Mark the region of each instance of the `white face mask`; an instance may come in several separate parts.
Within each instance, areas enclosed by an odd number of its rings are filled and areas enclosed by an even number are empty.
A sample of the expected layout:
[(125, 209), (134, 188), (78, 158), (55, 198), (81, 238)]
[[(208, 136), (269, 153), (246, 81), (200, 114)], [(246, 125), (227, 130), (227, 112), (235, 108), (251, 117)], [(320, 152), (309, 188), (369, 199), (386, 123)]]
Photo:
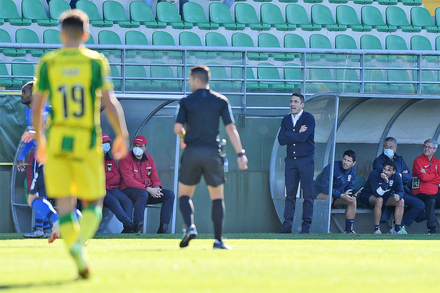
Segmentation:
[(386, 149), (385, 148), (384, 153), (387, 157), (392, 158), (394, 155), (394, 151), (391, 149)]
[(142, 149), (138, 147), (134, 147), (133, 150), (134, 155), (137, 156), (141, 156), (143, 154), (143, 150)]
[(107, 153), (110, 149), (110, 143), (103, 143), (102, 145), (102, 149), (104, 153)]

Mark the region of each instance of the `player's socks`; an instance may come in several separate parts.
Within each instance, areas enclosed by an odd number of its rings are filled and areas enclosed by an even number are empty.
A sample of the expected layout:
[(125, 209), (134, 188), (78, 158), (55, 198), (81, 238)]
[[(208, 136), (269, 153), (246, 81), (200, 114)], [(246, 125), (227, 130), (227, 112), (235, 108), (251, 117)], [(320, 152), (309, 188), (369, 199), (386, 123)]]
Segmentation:
[(351, 232), (353, 229), (353, 224), (354, 220), (352, 219), (346, 219), (345, 231), (347, 232)]
[(102, 210), (100, 207), (93, 205), (89, 205), (82, 210), (82, 217), (79, 222), (81, 229), (79, 233), (78, 240), (83, 246), (86, 242), (88, 240), (94, 236), (98, 228), (102, 218)]
[(179, 199), (179, 205), (183, 220), (187, 227), (190, 227), (193, 223), (194, 225), (194, 208), (193, 203), (189, 196), (181, 196)]
[(401, 229), (401, 225), (399, 225), (395, 224), (395, 232), (399, 232)]
[(37, 197), (32, 201), (31, 206), (32, 208), (44, 218), (49, 218), (51, 222), (55, 222), (59, 218), (56, 211), (55, 210), (50, 202), (46, 199)]
[(46, 217), (43, 222), (43, 230), (50, 229), (50, 223), (48, 219)]
[(35, 228), (38, 229), (39, 229), (43, 230), (43, 226), (44, 218), (41, 214), (37, 213), (35, 213)]
[(220, 240), (218, 241), (222, 242), (222, 237), (221, 239), (222, 234), (224, 211), (225, 207), (224, 206), (224, 202), (222, 199), (212, 200), (212, 218), (214, 225), (214, 233), (215, 239)]
[(75, 214), (73, 213), (69, 213), (71, 214), (62, 215), (59, 220), (60, 226), (60, 233), (65, 242), (67, 247), (70, 249), (71, 246), (77, 241), (80, 230), (80, 226), (77, 219)]

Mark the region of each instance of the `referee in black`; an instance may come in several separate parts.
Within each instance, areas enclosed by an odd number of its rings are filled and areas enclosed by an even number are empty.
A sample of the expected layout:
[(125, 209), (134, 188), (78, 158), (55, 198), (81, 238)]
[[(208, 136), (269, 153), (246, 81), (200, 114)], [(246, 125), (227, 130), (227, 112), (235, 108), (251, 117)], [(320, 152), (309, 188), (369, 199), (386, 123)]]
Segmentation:
[(235, 125), (231, 107), (227, 97), (209, 89), (210, 71), (207, 66), (200, 65), (192, 68), (190, 72), (188, 81), (192, 94), (182, 99), (174, 128), (174, 132), (181, 137), (181, 144), (184, 149), (181, 159), (181, 164), (179, 176), (179, 187), (178, 196), (181, 213), (186, 227), (179, 247), (187, 247), (190, 241), (198, 235), (194, 221), (194, 208), (192, 199), (195, 189), (195, 185), (199, 183), (202, 175), (206, 181), (212, 202), (212, 216), (215, 237), (213, 249), (232, 249), (222, 241), (222, 232), (224, 212), (224, 185), (225, 181), (223, 165), (223, 161), (219, 147), (219, 118), (222, 118), (228, 136), (237, 154), (238, 166), (240, 170), (246, 170), (248, 161)]

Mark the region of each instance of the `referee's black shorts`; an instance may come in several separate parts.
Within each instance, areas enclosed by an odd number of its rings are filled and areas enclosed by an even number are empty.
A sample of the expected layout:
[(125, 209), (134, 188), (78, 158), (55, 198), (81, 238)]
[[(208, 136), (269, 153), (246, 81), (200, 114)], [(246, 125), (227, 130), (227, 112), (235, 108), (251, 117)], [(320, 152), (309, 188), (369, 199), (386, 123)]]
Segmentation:
[(179, 182), (180, 182), (186, 185), (194, 185), (199, 184), (202, 174), (208, 186), (216, 187), (225, 183), (223, 159), (220, 155), (217, 148), (193, 147), (186, 147), (181, 158), (181, 165), (179, 175)]

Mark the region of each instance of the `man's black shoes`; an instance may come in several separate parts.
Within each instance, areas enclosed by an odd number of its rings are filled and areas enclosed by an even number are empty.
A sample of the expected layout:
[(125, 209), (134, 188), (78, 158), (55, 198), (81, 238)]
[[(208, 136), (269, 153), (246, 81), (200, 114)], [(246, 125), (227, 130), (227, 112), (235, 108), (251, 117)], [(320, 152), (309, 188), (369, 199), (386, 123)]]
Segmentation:
[(184, 233), (181, 241), (179, 246), (182, 248), (187, 247), (189, 243), (189, 241), (195, 238), (198, 234), (196, 228), (194, 224), (191, 225), (191, 226), (186, 229), (184, 229)]

